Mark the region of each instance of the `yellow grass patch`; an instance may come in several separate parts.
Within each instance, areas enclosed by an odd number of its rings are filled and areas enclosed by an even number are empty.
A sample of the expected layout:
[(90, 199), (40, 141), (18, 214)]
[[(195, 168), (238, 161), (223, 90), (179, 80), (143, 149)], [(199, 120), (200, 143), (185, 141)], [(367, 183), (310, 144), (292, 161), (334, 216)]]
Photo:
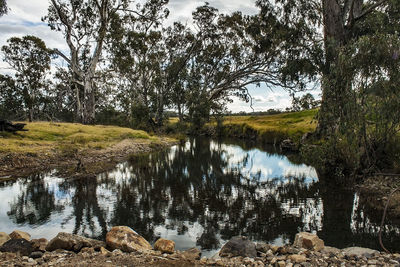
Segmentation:
[(38, 153), (51, 150), (62, 150), (67, 147), (88, 148), (105, 148), (125, 139), (149, 139), (154, 142), (159, 138), (150, 136), (144, 131), (113, 126), (95, 125), (84, 125), (76, 123), (62, 123), (40, 122), (34, 122), (28, 123), (25, 127), (28, 131), (15, 134), (5, 133), (0, 133), (0, 152), (13, 152)]

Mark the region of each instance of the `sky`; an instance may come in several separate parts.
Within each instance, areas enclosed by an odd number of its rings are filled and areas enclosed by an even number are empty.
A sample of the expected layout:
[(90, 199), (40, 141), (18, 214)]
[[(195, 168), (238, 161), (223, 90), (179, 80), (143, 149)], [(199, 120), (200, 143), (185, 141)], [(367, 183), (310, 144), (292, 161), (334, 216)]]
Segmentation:
[[(7, 15), (0, 17), (0, 47), (6, 44), (6, 40), (13, 36), (20, 37), (27, 35), (33, 35), (43, 39), (48, 47), (63, 50), (67, 50), (67, 46), (61, 33), (50, 30), (46, 23), (41, 22), (41, 18), (46, 15), (49, 4), (48, 0), (6, 0), (10, 9)], [(272, 90), (268, 89), (263, 84), (261, 87), (249, 86), (249, 92), (254, 100), (251, 108), (250, 103), (246, 103), (234, 97), (233, 102), (228, 104), (228, 110), (235, 112), (246, 111), (244, 112), (259, 111), (265, 111), (269, 109), (284, 109), (291, 105), (291, 99), (288, 92), (282, 89), (277, 88)], [(192, 11), (198, 6), (203, 5), (205, 1), (189, 0), (170, 0), (167, 7), (170, 11), (170, 15), (166, 23), (170, 24), (174, 21), (178, 21), (190, 23)], [(208, 0), (210, 5), (217, 8), (224, 13), (229, 13), (238, 10), (245, 14), (254, 14), (258, 11), (253, 1), (249, 0)], [(3, 55), (0, 55), (0, 73), (12, 73), (7, 64), (3, 61)], [(319, 98), (319, 91), (311, 91), (315, 98)]]

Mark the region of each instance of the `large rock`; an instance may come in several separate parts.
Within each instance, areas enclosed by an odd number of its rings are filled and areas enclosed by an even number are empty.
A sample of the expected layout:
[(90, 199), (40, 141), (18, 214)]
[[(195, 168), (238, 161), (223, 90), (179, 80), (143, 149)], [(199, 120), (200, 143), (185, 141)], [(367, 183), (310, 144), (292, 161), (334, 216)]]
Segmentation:
[(296, 233), (294, 244), (293, 244), (295, 247), (304, 248), (311, 250), (319, 251), (323, 249), (324, 247), (324, 241), (320, 239), (317, 235), (306, 232), (301, 232), (297, 234)]
[(218, 254), (222, 257), (234, 257), (238, 256), (249, 257), (255, 258), (257, 256), (256, 245), (252, 242), (246, 237), (240, 236), (236, 236), (238, 237), (234, 237), (223, 246)]
[(6, 242), (0, 247), (0, 251), (3, 252), (9, 252), (18, 254), (18, 253), (23, 256), (29, 256), (33, 250), (32, 245), (30, 242), (25, 239), (21, 238), (22, 239), (11, 239)]
[(76, 235), (63, 232), (61, 232), (54, 238), (50, 241), (46, 247), (47, 252), (48, 251), (53, 251), (58, 249), (62, 249), (72, 251), (78, 252), (84, 247), (92, 247), (95, 249), (99, 250), (100, 248), (105, 246), (105, 243), (102, 241), (92, 239), (83, 237)]
[(158, 251), (160, 251), (164, 253), (170, 253), (170, 254), (174, 253), (175, 249), (175, 242), (173, 241), (162, 238), (160, 238), (155, 242), (154, 247), (154, 249)]
[(22, 238), (28, 241), (32, 240), (31, 239), (31, 238), (30, 234), (22, 231), (16, 230), (14, 231), (9, 235), (11, 239), (20, 239)]
[(130, 228), (126, 226), (114, 226), (106, 235), (106, 243), (108, 247), (112, 250), (119, 249), (125, 252), (144, 251), (148, 250), (152, 250), (152, 247), (149, 242)]
[(33, 239), (32, 238), (31, 243), (33, 247), (34, 251), (38, 251), (45, 252), (48, 244), (49, 243), (47, 239), (43, 238), (39, 238), (41, 239)]
[(0, 232), (0, 246), (4, 244), (6, 242), (11, 239), (9, 235), (8, 234), (4, 232)]
[(201, 256), (201, 251), (197, 248), (193, 247), (195, 248), (192, 248), (188, 249), (181, 253), (181, 254), (185, 259), (192, 260), (199, 260)]
[(357, 247), (351, 247), (343, 249), (342, 250), (343, 254), (347, 255), (348, 256), (353, 256), (370, 258), (374, 256), (379, 254), (380, 253), (376, 250), (371, 249), (367, 248)]

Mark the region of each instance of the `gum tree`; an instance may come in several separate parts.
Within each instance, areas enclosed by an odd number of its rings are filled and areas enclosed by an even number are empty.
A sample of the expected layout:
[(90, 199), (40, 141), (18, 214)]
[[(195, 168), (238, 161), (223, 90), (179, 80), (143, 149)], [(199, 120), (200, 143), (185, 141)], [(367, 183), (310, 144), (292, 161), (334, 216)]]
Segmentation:
[(17, 92), (21, 94), (23, 99), (24, 105), (28, 112), (28, 118), (30, 122), (34, 120), (35, 109), (37, 109), (39, 103), (39, 99), (43, 92), (46, 86), (46, 74), (50, 69), (50, 60), (51, 62), (49, 51), (44, 43), (40, 38), (33, 36), (25, 36), (21, 38), (15, 37), (10, 38), (7, 42), (7, 45), (2, 46), (2, 51), (4, 54), (4, 60), (16, 71), (14, 84)]
[(96, 76), (96, 71), (101, 61), (107, 33), (110, 29), (111, 23), (114, 18), (121, 14), (134, 18), (142, 16), (136, 8), (132, 8), (134, 1), (126, 0), (119, 1), (115, 0), (86, 0), (82, 1), (70, 0), (51, 0), (48, 15), (43, 18), (53, 30), (62, 32), (69, 48), (69, 54), (55, 48), (54, 52), (63, 58), (68, 63), (73, 76), (73, 88), (75, 97), (76, 115), (81, 122), (87, 124), (94, 123), (95, 119), (97, 91)]

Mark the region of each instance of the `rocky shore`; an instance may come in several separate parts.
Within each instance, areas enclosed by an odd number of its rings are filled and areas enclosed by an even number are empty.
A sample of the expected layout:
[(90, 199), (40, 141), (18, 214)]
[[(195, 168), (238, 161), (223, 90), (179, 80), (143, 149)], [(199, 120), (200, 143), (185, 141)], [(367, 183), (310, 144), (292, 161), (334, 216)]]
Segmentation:
[(347, 266), (400, 266), (400, 254), (389, 254), (366, 248), (354, 247), (341, 249), (325, 246), (323, 241), (314, 234), (303, 232), (297, 234), (293, 245), (277, 246), (264, 243), (253, 243), (245, 237), (235, 237), (225, 244), (217, 254), (210, 258), (202, 257), (199, 249), (193, 248), (183, 251), (177, 251), (173, 241), (160, 238), (153, 246), (140, 235), (128, 227), (124, 226), (115, 226), (107, 233), (105, 242), (67, 233), (60, 233), (50, 241), (43, 238), (39, 239), (32, 239), (28, 233), (16, 230), (9, 234), (0, 231), (0, 266), (99, 266), (103, 267), (112, 266), (238, 266), (252, 266), (256, 267), (271, 266), (276, 267)]

